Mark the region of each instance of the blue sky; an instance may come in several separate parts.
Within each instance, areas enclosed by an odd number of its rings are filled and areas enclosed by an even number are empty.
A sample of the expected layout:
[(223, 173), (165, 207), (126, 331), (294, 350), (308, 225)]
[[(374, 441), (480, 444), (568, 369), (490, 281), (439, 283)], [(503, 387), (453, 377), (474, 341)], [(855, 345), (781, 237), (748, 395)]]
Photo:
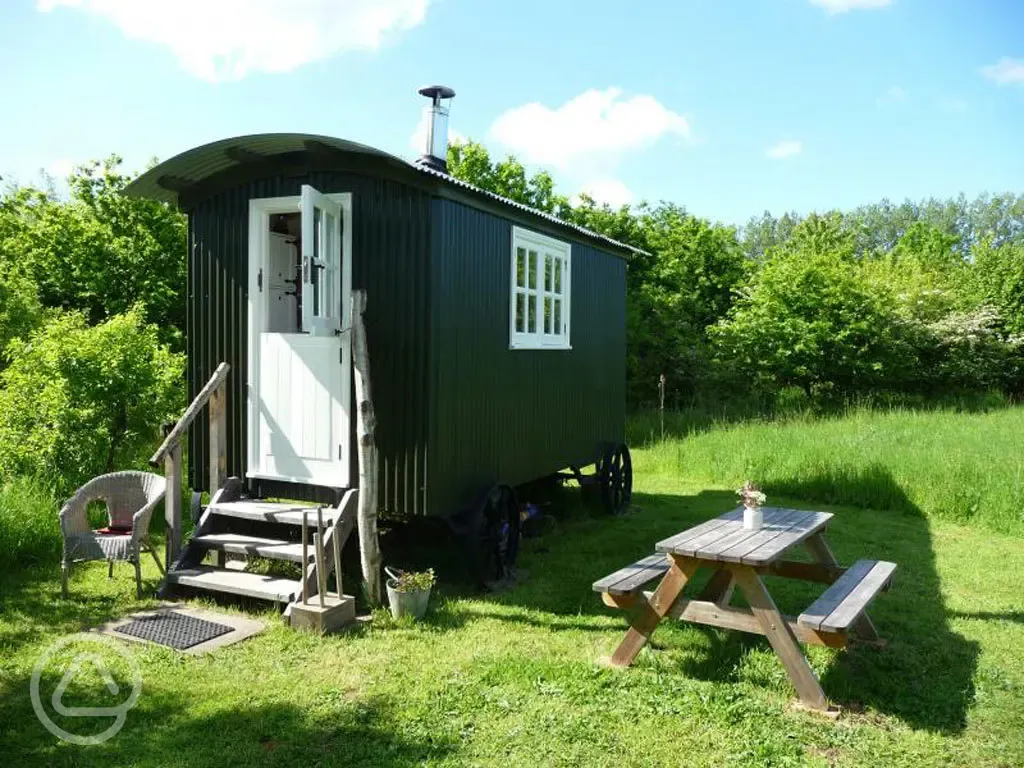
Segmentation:
[(230, 135), (268, 131), (298, 131), (342, 136), (413, 158), (422, 101), (415, 88), (436, 81), (456, 88), (450, 126), (457, 134), (481, 140), (496, 154), (514, 153), (533, 167), (550, 169), (567, 195), (586, 189), (613, 202), (668, 199), (704, 216), (739, 224), (759, 212), (850, 207), (878, 200), (1024, 190), (1024, 4), (1018, 0), (592, 0), (519, 0), (512, 2), (461, 0), (7, 0), (0, 11), (0, 70), (6, 73), (0, 128), (0, 175), (30, 182), (45, 168), (59, 176), (73, 163), (119, 152), (130, 168)]

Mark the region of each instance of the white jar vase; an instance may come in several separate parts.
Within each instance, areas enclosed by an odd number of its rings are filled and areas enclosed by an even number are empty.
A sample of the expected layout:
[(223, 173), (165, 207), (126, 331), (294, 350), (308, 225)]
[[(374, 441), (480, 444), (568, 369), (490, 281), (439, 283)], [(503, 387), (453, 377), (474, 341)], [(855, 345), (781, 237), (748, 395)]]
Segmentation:
[(749, 530), (759, 530), (763, 525), (763, 513), (760, 507), (753, 507), (745, 506), (743, 513), (743, 528)]

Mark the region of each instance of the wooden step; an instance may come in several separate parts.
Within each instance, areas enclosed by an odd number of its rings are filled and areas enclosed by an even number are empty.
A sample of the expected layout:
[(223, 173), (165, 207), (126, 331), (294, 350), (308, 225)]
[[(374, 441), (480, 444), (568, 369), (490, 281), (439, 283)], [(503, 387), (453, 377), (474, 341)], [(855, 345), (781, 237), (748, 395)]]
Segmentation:
[[(301, 526), (304, 511), (309, 525), (314, 530), (317, 523), (316, 506), (292, 503), (271, 502), (259, 500), (239, 500), (212, 504), (208, 508), (213, 515), (263, 522), (280, 523)], [(331, 507), (324, 506), (322, 516), (325, 526), (333, 524), (337, 510)]]
[(888, 585), (897, 566), (892, 562), (868, 560), (859, 560), (837, 580), (803, 613), (798, 618), (798, 623), (811, 629), (828, 632), (843, 632), (849, 629), (865, 610), (872, 600)]
[(167, 574), (167, 583), (215, 592), (220, 592), (284, 603), (290, 603), (301, 591), (301, 585), (297, 580), (293, 580), (239, 571), (221, 569), (210, 566), (197, 566), (197, 567), (174, 571)]
[[(192, 543), (200, 549), (222, 551), (233, 554), (260, 557), (297, 563), (302, 563), (302, 544), (235, 533), (217, 533), (197, 536), (192, 539)], [(312, 559), (314, 555), (311, 541), (307, 558)]]

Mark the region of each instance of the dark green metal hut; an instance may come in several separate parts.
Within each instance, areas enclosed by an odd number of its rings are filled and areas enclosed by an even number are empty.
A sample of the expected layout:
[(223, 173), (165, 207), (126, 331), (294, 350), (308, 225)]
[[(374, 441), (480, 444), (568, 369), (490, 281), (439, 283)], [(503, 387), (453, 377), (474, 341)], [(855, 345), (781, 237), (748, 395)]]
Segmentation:
[[(494, 485), (510, 486), (598, 462), (624, 439), (625, 380), (625, 285), (627, 246), (452, 178), (435, 152), (413, 163), (372, 148), (326, 135), (262, 134), (227, 139), (191, 149), (152, 168), (131, 185), (126, 193), (175, 204), (188, 215), (188, 384), (193, 397), (222, 360), (231, 364), (227, 401), (227, 472), (242, 479), (251, 495), (324, 501), (336, 499), (340, 490), (355, 484), (350, 333), (351, 292), (363, 290), (380, 464), (378, 497), (383, 512), (450, 517), (473, 506)], [(189, 481), (194, 488), (208, 490), (207, 436), (198, 421), (189, 442)]]

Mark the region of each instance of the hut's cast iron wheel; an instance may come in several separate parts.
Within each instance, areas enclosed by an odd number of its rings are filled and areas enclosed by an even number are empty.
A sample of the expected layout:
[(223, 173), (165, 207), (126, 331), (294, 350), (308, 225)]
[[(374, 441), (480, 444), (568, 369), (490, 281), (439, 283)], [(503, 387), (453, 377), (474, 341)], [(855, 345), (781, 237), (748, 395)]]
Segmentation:
[(609, 445), (597, 469), (597, 476), (601, 502), (605, 510), (614, 515), (622, 514), (628, 510), (631, 502), (633, 476), (630, 452), (625, 442), (614, 445)]
[(471, 522), (470, 533), (470, 545), (473, 551), (474, 576), (482, 586), (505, 579), (516, 560), (519, 548), (521, 525), (519, 506), (515, 491), (510, 486), (498, 484), (492, 487), (479, 501)]

